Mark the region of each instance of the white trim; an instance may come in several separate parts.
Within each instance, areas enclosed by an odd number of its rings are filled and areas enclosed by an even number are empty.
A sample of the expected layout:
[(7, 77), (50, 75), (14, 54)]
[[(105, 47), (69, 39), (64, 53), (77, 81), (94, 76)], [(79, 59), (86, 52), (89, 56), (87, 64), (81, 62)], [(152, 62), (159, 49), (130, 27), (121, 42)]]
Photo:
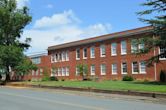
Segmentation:
[(139, 64), (139, 73), (142, 74), (146, 74), (146, 64), (145, 67), (145, 71), (142, 71), (141, 67), (141, 63), (144, 62), (145, 64), (145, 61), (140, 61)]
[(87, 49), (88, 48), (84, 48), (83, 47), (83, 59), (87, 59), (87, 57), (88, 55), (86, 57), (84, 56), (85, 52), (84, 51), (86, 49), (87, 53), (86, 54), (88, 54), (88, 50)]
[[(95, 75), (95, 65), (93, 65), (95, 64), (91, 65), (90, 70), (91, 68), (90, 72), (91, 70), (91, 74), (92, 76)], [(94, 67), (94, 72), (92, 71), (92, 67)]]
[[(161, 47), (158, 47), (159, 55), (161, 53), (160, 48)], [(166, 58), (159, 58), (159, 60), (166, 60)], [(166, 47), (165, 48), (166, 50)]]
[[(106, 47), (103, 43), (101, 46), (100, 44), (100, 57), (106, 57)], [(103, 55), (103, 53), (102, 49), (104, 49), (105, 53), (105, 55)]]
[[(77, 53), (78, 49), (79, 50), (79, 54), (80, 54), (80, 49), (78, 47), (76, 50), (76, 60), (80, 60), (80, 58), (78, 58)], [(79, 57), (80, 57), (81, 56), (79, 56)]]
[[(116, 75), (117, 73), (117, 65), (118, 64), (114, 63), (112, 65), (112, 75)], [(116, 73), (114, 72), (113, 71), (113, 65), (116, 65)]]
[[(90, 49), (90, 58), (95, 58), (95, 47), (93, 45)], [(94, 56), (92, 56), (92, 47), (94, 50)]]
[[(106, 65), (105, 64), (101, 64), (100, 67), (100, 71), (101, 75), (106, 75)], [(103, 71), (103, 66), (105, 66), (105, 72), (103, 73), (102, 69)]]
[[(111, 44), (111, 56), (117, 56), (117, 43), (115, 42)], [(116, 51), (114, 52), (116, 53), (113, 53), (114, 51), (113, 52), (114, 47)], [(115, 44), (115, 47), (112, 45)]]
[[(132, 74), (139, 74), (139, 72), (138, 72), (134, 72), (133, 67), (133, 62), (132, 63)], [(137, 61), (133, 61), (135, 62), (137, 62), (138, 65), (138, 62)], [(139, 71), (139, 67), (138, 66), (138, 71)]]
[[(121, 41), (121, 55), (126, 55), (127, 53), (127, 44), (126, 40), (122, 40), (124, 41)], [(123, 52), (123, 48), (122, 43), (125, 42), (125, 53)]]
[(127, 74), (127, 72), (123, 72), (123, 63), (126, 63), (127, 66), (127, 62), (122, 62), (121, 65), (121, 74)]

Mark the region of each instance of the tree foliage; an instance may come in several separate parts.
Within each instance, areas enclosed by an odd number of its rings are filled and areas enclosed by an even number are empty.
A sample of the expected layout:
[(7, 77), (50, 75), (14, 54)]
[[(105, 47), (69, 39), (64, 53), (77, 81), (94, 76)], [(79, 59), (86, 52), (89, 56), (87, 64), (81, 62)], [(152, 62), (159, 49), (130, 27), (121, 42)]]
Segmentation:
[(26, 25), (30, 23), (32, 18), (31, 17), (29, 14), (29, 9), (26, 7), (21, 8), (23, 9), (18, 9), (17, 6), (16, 0), (0, 0), (0, 69), (5, 69), (7, 76), (10, 72), (10, 69), (13, 70), (24, 60), (24, 56), (23, 52), (30, 46), (29, 43), (31, 39), (29, 38), (25, 38), (27, 39), (23, 42), (20, 41), (21, 36)]
[(79, 75), (82, 76), (83, 80), (88, 74), (88, 66), (85, 64), (78, 64), (77, 67)]
[[(141, 5), (144, 6), (148, 8), (149, 9), (139, 12), (138, 11), (138, 16), (139, 15), (143, 18), (139, 18), (140, 20), (141, 21), (146, 23), (152, 26), (153, 28), (152, 30), (153, 38), (147, 37), (141, 40), (146, 43), (146, 47), (145, 50), (144, 50), (139, 53), (147, 53), (152, 50), (159, 47), (164, 48), (166, 48), (166, 5), (166, 0), (146, 0), (146, 2)], [(159, 62), (159, 58), (163, 56), (166, 56), (166, 49), (165, 50), (165, 51), (159, 54), (152, 57), (148, 60), (148, 64), (153, 64), (153, 62)], [(144, 18), (141, 16), (144, 16), (148, 18)], [(146, 16), (144, 15), (149, 15), (151, 16)]]

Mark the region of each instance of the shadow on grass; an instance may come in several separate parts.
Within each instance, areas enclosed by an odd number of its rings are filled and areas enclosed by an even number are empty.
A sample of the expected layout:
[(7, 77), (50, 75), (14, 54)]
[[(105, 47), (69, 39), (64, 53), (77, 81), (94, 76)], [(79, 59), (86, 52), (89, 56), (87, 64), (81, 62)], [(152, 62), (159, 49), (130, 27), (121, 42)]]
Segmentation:
[(150, 81), (151, 82), (145, 81), (147, 82), (141, 81), (143, 82), (139, 81), (141, 82), (138, 81), (136, 82), (131, 82), (134, 84), (139, 84), (152, 85), (166, 85), (166, 82), (162, 82)]

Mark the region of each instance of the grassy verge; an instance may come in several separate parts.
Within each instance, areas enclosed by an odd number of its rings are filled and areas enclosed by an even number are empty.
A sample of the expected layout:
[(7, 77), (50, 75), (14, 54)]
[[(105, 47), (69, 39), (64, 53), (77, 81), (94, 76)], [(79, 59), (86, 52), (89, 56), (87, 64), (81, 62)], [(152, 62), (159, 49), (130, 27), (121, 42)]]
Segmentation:
[(58, 86), (71, 87), (75, 87), (82, 88), (80, 87), (86, 88), (90, 87), (98, 89), (113, 90), (125, 90), (123, 91), (128, 90), (140, 91), (151, 92), (155, 92), (166, 93), (166, 83), (163, 84), (154, 82), (138, 82), (134, 81), (134, 82), (116, 81), (105, 81), (101, 82), (87, 81), (46, 81), (42, 82), (18, 82), (16, 83), (30, 84), (37, 85), (42, 84), (40, 85), (54, 86)]

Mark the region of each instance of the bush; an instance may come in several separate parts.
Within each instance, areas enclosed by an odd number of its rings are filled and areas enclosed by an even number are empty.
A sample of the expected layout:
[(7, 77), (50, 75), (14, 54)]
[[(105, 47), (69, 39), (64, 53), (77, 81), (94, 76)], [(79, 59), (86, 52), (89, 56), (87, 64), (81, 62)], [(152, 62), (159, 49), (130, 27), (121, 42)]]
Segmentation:
[(166, 82), (166, 72), (162, 70), (161, 69), (160, 76), (160, 82)]
[(127, 76), (124, 76), (122, 80), (125, 81), (133, 81), (135, 79), (131, 76), (125, 75)]
[(50, 79), (50, 81), (58, 81), (58, 78), (53, 76), (51, 76)]
[(50, 81), (50, 78), (48, 77), (44, 77), (43, 76), (42, 81)]

